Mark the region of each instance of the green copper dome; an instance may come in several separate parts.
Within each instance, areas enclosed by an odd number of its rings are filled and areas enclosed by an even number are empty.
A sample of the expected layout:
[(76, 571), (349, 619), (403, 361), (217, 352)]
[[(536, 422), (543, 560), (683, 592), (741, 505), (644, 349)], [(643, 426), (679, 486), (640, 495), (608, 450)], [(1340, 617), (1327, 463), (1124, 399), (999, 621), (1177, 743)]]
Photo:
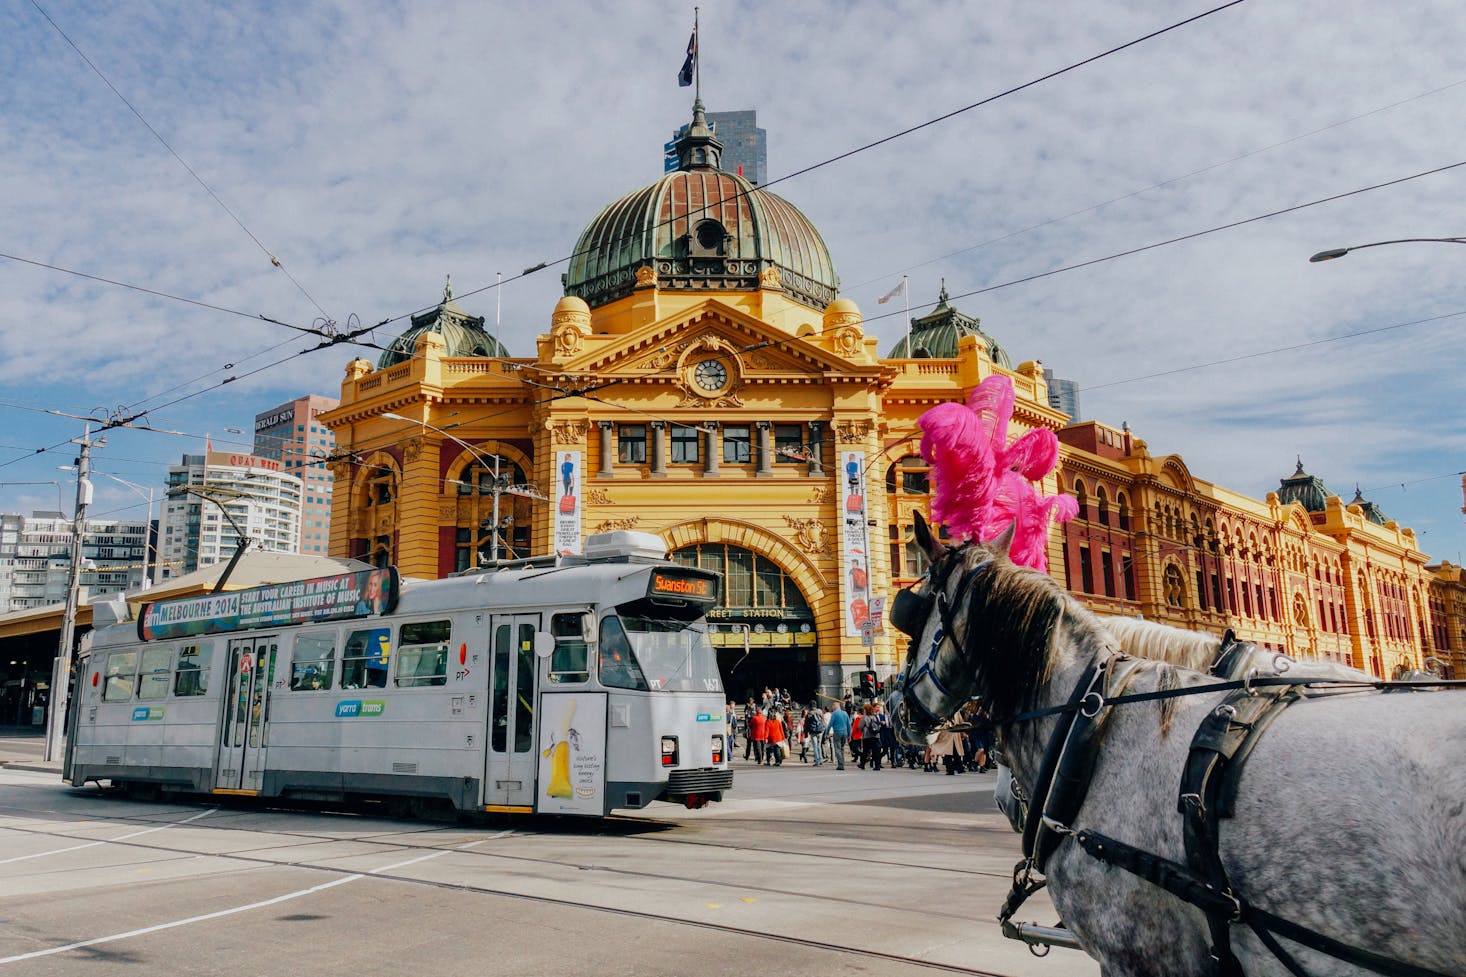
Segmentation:
[(565, 294), (581, 298), (594, 308), (630, 294), (636, 288), (638, 272), (645, 267), (655, 273), (656, 286), (665, 291), (756, 291), (769, 268), (777, 269), (779, 285), (790, 298), (819, 311), (836, 298), (838, 279), (829, 251), (813, 224), (791, 203), (719, 168), (722, 147), (707, 125), (701, 100), (695, 102), (692, 126), (677, 143), (680, 168), (608, 205), (583, 231), (562, 280)]
[(903, 336), (886, 355), (886, 359), (921, 358), (955, 358), (958, 354), (958, 343), (961, 338), (969, 335), (977, 337), (980, 343), (985, 345), (994, 364), (1010, 370), (1013, 365), (1007, 352), (996, 341), (981, 330), (979, 320), (958, 311), (949, 304), (949, 296), (943, 280), (936, 308), (926, 316), (911, 320), (909, 337)]
[(1295, 472), (1291, 477), (1280, 481), (1279, 498), (1284, 505), (1297, 501), (1309, 512), (1324, 512), (1326, 499), (1332, 495), (1319, 477), (1306, 474), (1300, 457)]
[(410, 327), (393, 341), (378, 359), (377, 368), (381, 369), (410, 360), (414, 354), (418, 340), (423, 333), (432, 332), (442, 335), (445, 341), (444, 357), (487, 357), (502, 358), (510, 355), (499, 341), (484, 331), (484, 318), (470, 316), (453, 302), (451, 280), (445, 286), (443, 299), (434, 309), (413, 316)]

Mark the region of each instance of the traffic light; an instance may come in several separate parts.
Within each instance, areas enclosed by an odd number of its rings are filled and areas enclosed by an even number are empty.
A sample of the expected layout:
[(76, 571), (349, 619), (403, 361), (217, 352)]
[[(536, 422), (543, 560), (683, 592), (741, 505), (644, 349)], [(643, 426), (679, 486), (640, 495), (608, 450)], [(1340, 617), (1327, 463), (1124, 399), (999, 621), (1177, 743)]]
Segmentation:
[(877, 683), (876, 672), (872, 670), (859, 672), (859, 691), (862, 696), (869, 698), (873, 698), (877, 693)]

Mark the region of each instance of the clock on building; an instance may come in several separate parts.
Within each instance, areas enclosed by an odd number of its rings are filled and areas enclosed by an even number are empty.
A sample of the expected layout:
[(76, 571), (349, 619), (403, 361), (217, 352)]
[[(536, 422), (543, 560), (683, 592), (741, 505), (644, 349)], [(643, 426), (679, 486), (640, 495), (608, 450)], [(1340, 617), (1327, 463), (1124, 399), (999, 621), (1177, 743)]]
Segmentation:
[(723, 362), (715, 358), (710, 358), (701, 361), (696, 366), (693, 373), (693, 378), (695, 382), (702, 390), (711, 392), (719, 390), (726, 385), (728, 378), (728, 369)]

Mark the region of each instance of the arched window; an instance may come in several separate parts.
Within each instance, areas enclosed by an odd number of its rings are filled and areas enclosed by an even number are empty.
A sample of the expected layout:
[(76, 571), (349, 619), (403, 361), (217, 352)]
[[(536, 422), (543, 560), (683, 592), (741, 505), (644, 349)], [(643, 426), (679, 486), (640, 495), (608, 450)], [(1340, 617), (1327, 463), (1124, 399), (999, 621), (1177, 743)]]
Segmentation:
[(777, 564), (767, 557), (748, 549), (727, 543), (699, 543), (676, 550), (670, 557), (677, 563), (715, 571), (724, 574), (723, 608), (728, 612), (725, 616), (738, 617), (740, 611), (755, 609), (777, 609), (785, 612), (785, 616), (810, 617), (809, 606), (794, 580)]
[(1103, 485), (1096, 485), (1096, 520), (1102, 525), (1109, 526), (1109, 507), (1107, 494)]
[(1121, 492), (1117, 494), (1117, 505), (1118, 525), (1121, 530), (1126, 531), (1130, 531), (1130, 513), (1127, 499), (1124, 493)]
[(924, 459), (917, 455), (906, 455), (888, 467), (886, 474), (886, 488), (888, 493), (896, 494), (924, 496), (930, 494), (929, 467)]

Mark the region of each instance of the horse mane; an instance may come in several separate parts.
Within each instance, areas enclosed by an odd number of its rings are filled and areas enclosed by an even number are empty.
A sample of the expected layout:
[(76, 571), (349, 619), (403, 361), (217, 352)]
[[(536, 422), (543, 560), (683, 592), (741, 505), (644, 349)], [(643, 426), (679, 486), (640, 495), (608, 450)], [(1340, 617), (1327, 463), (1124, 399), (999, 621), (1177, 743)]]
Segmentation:
[[(973, 676), (974, 692), (991, 703), (996, 716), (1013, 715), (1036, 707), (1040, 688), (1050, 680), (1056, 642), (1066, 641), (1077, 657), (1088, 660), (1106, 650), (1127, 653), (1132, 659), (1112, 681), (1107, 694), (1122, 694), (1141, 675), (1153, 675), (1158, 691), (1177, 688), (1202, 679), (1220, 647), (1221, 639), (1139, 619), (1096, 615), (1048, 576), (1002, 558), (990, 560), (977, 571), (969, 587), (962, 628), (969, 663), (979, 663)], [(1160, 702), (1160, 736), (1167, 736), (1177, 704), (1175, 699)], [(969, 572), (991, 554), (987, 547), (969, 547), (963, 561)], [(981, 621), (981, 628), (966, 628), (967, 621)]]
[(1164, 662), (1200, 672), (1207, 672), (1221, 650), (1221, 640), (1218, 636), (1195, 632), (1135, 617), (1101, 616), (1099, 622), (1115, 640), (1119, 649), (1132, 656)]
[[(975, 572), (970, 569), (990, 555), (986, 547), (972, 546), (965, 551), (966, 572), (973, 573), (962, 620), (964, 650), (969, 661), (975, 664), (974, 693), (991, 703), (995, 716), (1011, 715), (1033, 707), (1040, 687), (1048, 681), (1051, 668), (1051, 651), (1057, 638), (1056, 629), (1065, 622), (1070, 633), (1064, 636), (1077, 643), (1102, 643), (1109, 637), (1096, 616), (1072, 598), (1046, 574), (1015, 565), (1005, 557), (988, 561)], [(981, 627), (966, 627), (967, 622), (981, 621)]]

